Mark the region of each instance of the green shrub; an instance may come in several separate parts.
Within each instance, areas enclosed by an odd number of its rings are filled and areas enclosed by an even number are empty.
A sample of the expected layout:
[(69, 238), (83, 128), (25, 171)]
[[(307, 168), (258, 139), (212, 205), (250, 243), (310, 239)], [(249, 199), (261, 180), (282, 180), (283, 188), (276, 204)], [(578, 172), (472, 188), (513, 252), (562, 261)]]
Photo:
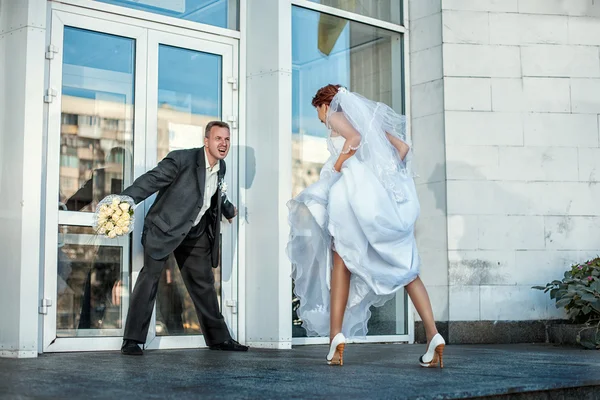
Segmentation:
[[(595, 348), (600, 349), (600, 256), (580, 264), (573, 265), (570, 270), (565, 271), (563, 280), (555, 280), (549, 283), (545, 286), (535, 286), (534, 289), (544, 290), (544, 292), (550, 292), (551, 299), (555, 299), (556, 307), (565, 309), (570, 320), (576, 324), (586, 324), (578, 336), (578, 341), (584, 346), (588, 348)], [(596, 330), (591, 339), (581, 339), (581, 332), (592, 329)]]

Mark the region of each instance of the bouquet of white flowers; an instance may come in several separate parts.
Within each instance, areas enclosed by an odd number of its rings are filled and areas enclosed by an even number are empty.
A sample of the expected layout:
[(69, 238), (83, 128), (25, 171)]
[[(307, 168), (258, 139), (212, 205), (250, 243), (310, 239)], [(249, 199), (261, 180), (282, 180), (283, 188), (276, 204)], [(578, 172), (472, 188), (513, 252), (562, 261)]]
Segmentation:
[(94, 229), (97, 234), (105, 236), (109, 238), (113, 238), (127, 234), (132, 230), (134, 219), (134, 213), (133, 209), (135, 204), (132, 198), (128, 196), (110, 195), (99, 202), (94, 215)]

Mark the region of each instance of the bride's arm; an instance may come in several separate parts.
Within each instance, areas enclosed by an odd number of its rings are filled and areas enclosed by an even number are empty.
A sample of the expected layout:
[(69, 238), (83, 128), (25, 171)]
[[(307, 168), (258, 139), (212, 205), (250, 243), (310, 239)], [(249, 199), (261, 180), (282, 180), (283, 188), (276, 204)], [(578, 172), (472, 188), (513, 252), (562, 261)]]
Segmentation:
[(402, 160), (404, 160), (410, 149), (409, 145), (397, 137), (386, 132), (386, 135), (391, 144), (396, 148), (401, 159)]
[(345, 117), (342, 112), (335, 112), (329, 118), (329, 124), (333, 130), (346, 139), (342, 151), (337, 160), (334, 166), (334, 169), (339, 172), (341, 170), (343, 163), (355, 153), (361, 142), (361, 136), (360, 134)]

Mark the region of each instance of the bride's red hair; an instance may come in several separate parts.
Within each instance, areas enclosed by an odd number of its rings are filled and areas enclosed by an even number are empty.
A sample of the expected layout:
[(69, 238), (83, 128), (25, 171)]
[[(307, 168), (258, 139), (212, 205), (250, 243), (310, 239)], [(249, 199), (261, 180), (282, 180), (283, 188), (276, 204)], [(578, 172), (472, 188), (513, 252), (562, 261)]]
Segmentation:
[(323, 87), (318, 90), (312, 100), (312, 106), (316, 108), (324, 104), (329, 105), (335, 96), (338, 92), (338, 89), (342, 86), (340, 85), (329, 84), (329, 85)]

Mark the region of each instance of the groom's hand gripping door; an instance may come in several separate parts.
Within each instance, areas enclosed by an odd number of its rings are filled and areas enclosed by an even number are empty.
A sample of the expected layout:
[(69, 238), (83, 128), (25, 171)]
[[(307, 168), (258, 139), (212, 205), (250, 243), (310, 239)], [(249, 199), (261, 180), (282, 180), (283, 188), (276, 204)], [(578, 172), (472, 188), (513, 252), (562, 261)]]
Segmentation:
[(222, 214), (231, 224), (233, 219), (233, 218), (237, 216), (237, 208), (228, 200), (226, 196), (222, 196), (222, 202), (221, 206)]

